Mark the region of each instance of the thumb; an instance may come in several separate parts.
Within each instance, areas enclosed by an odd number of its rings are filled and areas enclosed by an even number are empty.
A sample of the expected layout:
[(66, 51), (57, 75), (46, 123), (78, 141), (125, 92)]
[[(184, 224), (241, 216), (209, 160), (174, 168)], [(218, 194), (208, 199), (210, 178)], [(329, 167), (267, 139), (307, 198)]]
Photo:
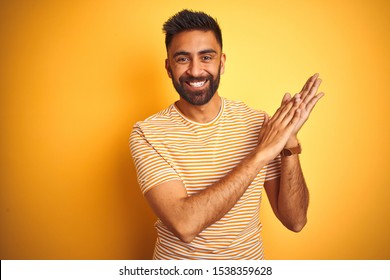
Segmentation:
[(268, 114), (264, 114), (264, 120), (262, 126), (266, 125), (268, 123), (269, 119), (269, 118)]

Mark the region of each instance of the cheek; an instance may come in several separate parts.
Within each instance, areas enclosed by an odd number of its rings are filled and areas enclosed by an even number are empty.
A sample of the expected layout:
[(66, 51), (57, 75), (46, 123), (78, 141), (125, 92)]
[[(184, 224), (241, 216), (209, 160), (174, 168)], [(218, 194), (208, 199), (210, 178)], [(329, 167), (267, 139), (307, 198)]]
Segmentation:
[(175, 77), (179, 77), (181, 76), (184, 71), (185, 73), (185, 69), (183, 69), (183, 67), (173, 65), (169, 67), (170, 74)]
[(169, 68), (167, 69), (169, 77), (174, 80), (178, 80), (180, 77), (180, 73), (177, 69), (173, 68), (173, 70), (171, 67), (167, 67)]
[(204, 67), (204, 70), (213, 76), (216, 77), (220, 71), (220, 74), (222, 74), (224, 70), (224, 66), (222, 62), (216, 62), (211, 64), (209, 64)]
[(179, 80), (181, 76), (178, 76), (176, 72), (176, 75), (171, 69), (169, 72), (169, 75), (172, 81), (177, 84), (180, 84), (180, 80)]

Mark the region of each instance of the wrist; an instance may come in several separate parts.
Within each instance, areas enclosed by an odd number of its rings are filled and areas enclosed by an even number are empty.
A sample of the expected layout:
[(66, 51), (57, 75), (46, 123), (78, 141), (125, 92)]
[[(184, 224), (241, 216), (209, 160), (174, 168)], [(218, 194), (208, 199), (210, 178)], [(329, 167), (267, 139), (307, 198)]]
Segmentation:
[(299, 143), (296, 147), (286, 148), (285, 148), (282, 150), (280, 155), (283, 157), (289, 156), (296, 155), (300, 154), (302, 150), (301, 151), (301, 147)]
[(283, 147), (288, 149), (291, 148), (296, 147), (300, 144), (299, 143), (297, 136), (296, 135), (294, 136), (290, 136), (290, 137), (286, 143), (285, 147)]
[(251, 155), (252, 154), (254, 160), (258, 166), (262, 168), (263, 167), (270, 161), (275, 157), (272, 152), (268, 149), (264, 149), (258, 146), (252, 151)]

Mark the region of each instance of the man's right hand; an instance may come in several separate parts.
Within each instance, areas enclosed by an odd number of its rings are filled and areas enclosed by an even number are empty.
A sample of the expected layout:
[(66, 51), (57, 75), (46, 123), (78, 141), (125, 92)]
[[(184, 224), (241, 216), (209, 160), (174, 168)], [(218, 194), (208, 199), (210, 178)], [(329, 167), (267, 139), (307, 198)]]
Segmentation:
[(293, 130), (296, 126), (300, 118), (300, 111), (299, 107), (300, 103), (300, 95), (295, 95), (290, 101), (286, 102), (280, 106), (272, 117), (270, 119), (266, 114), (264, 123), (260, 131), (259, 136), (259, 142), (256, 151), (262, 153), (265, 160), (268, 162), (275, 158), (282, 150), (285, 146)]

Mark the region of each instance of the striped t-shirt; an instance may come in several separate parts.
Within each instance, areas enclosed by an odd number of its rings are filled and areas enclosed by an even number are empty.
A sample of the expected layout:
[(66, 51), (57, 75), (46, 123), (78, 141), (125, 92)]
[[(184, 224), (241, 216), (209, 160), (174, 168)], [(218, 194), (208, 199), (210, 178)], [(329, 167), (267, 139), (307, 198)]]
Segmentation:
[[(223, 177), (237, 165), (257, 145), (259, 132), (264, 120), (265, 113), (250, 108), (243, 103), (222, 98), (222, 105), (219, 113), (214, 120), (208, 123), (197, 123), (186, 118), (174, 104), (162, 111), (134, 125), (130, 140), (130, 145), (137, 172), (138, 181), (143, 195), (156, 185), (172, 180), (181, 180), (190, 196), (205, 189)], [(263, 248), (260, 233), (262, 227), (259, 218), (260, 204), (264, 182), (280, 176), (280, 158), (278, 157), (262, 169), (233, 208), (221, 219), (205, 229), (190, 243), (183, 242), (167, 229), (165, 225), (158, 219), (155, 225), (158, 236), (153, 258), (158, 259), (263, 259)]]

